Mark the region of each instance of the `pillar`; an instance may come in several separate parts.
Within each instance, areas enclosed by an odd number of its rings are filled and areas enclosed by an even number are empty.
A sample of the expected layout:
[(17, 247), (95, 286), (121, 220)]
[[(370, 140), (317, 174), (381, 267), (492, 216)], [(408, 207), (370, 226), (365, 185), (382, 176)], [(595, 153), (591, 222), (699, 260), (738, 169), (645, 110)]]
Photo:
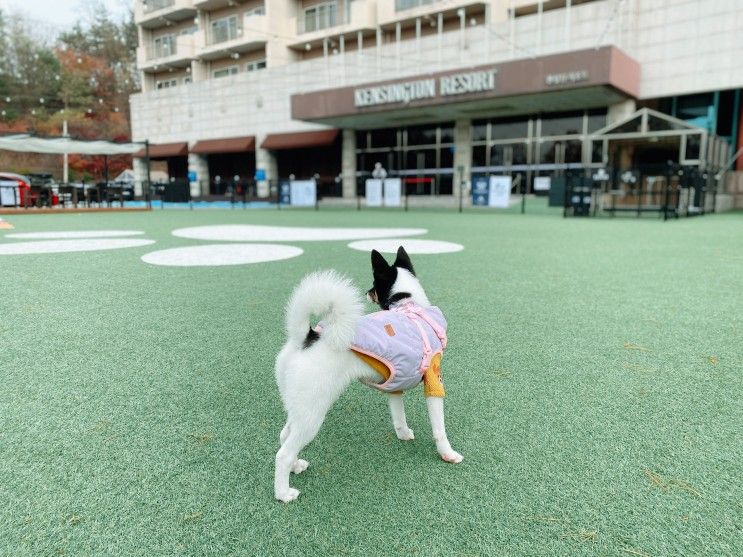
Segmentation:
[[(455, 146), (454, 159), (454, 172), (453, 195), (458, 197), (460, 193), (459, 191), (462, 180), (468, 188), (471, 178), (472, 158), (471, 131), (471, 120), (467, 119), (460, 119), (455, 122), (454, 135)], [(462, 173), (458, 172), (461, 167)]]
[(133, 158), (133, 167), (135, 183), (134, 184), (134, 196), (143, 196), (143, 185), (147, 179), (147, 167), (145, 158)]
[(195, 174), (195, 180), (190, 182), (190, 191), (191, 197), (197, 197), (209, 194), (209, 185), (210, 179), (207, 156), (193, 153), (189, 153), (188, 158), (188, 175)]
[(616, 123), (626, 118), (637, 111), (635, 99), (628, 99), (626, 100), (609, 106), (607, 114), (607, 125)]
[(356, 175), (357, 171), (356, 164), (356, 132), (352, 129), (344, 129), (342, 132), (342, 194), (344, 198), (352, 198), (356, 197), (357, 189), (357, 184)]
[[(276, 158), (272, 151), (258, 147), (256, 147), (256, 173), (263, 171), (265, 175), (265, 179), (257, 180), (257, 193), (258, 197), (269, 197), (270, 191), (270, 183), (278, 181), (278, 168)], [(265, 137), (260, 137), (256, 139), (256, 146), (260, 145)]]

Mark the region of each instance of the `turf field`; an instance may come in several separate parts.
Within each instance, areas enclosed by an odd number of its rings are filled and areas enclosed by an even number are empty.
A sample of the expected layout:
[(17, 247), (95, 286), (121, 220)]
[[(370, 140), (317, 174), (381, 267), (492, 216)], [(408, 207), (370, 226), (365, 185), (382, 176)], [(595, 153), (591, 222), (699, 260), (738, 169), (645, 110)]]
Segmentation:
[[(545, 556), (740, 556), (743, 544), (743, 213), (664, 222), (647, 219), (562, 219), (556, 215), (424, 212), (156, 210), (151, 213), (23, 216), (6, 217), (16, 230), (0, 231), (0, 244), (20, 241), (4, 238), (5, 233), (109, 229), (142, 230), (155, 245), (101, 252), (0, 256), (0, 556), (50, 555)], [(294, 285), (311, 269), (334, 267), (352, 276), (362, 288), (371, 284), (368, 254), (347, 248), (347, 241), (294, 242), (305, 254), (285, 261), (228, 267), (157, 267), (139, 260), (149, 251), (206, 243), (172, 236), (171, 229), (187, 226), (242, 223), (292, 226), (384, 226), (428, 228), (425, 238), (461, 243), (466, 249), (456, 253), (411, 256), (429, 296), (449, 319), (450, 345), (443, 364), (449, 439), (466, 460), (460, 465), (445, 464), (435, 455), (421, 389), (406, 395), (408, 420), (417, 440), (403, 443), (395, 438), (383, 395), (354, 384), (335, 405), (315, 442), (303, 453), (311, 468), (291, 481), (303, 494), (289, 506), (273, 500), (273, 461), (284, 416), (273, 378), (273, 360), (284, 339), (282, 308)]]

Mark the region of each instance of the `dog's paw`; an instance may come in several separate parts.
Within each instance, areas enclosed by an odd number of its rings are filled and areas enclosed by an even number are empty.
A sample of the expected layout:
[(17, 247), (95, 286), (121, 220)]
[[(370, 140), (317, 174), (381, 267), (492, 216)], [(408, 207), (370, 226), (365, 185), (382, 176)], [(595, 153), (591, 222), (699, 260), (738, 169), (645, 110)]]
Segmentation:
[(459, 463), (463, 461), (463, 456), (457, 452), (453, 450), (449, 451), (451, 452), (444, 453), (440, 455), (443, 460), (449, 463)]
[(299, 474), (306, 470), (309, 466), (309, 462), (305, 460), (301, 459), (297, 459), (293, 465), (291, 471), (295, 474)]
[(285, 493), (276, 493), (275, 495), (276, 499), (286, 503), (293, 501), (298, 497), (300, 493), (299, 490), (293, 488), (289, 488)]
[(414, 440), (414, 435), (413, 430), (407, 427), (402, 428), (396, 428), (396, 434), (398, 439), (405, 441), (410, 440)]

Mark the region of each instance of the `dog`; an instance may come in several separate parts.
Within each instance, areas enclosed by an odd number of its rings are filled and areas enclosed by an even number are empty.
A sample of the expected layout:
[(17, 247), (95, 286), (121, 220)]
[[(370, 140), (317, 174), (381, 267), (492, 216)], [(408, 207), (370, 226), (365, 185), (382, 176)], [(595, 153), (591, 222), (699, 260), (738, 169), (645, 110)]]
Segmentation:
[[(298, 454), (315, 438), (331, 406), (352, 381), (358, 380), (387, 393), (393, 424), (398, 440), (414, 440), (414, 433), (407, 425), (401, 391), (424, 381), (427, 407), (438, 454), (446, 462), (459, 464), (464, 458), (450, 446), (445, 429), (443, 400), (444, 392), (440, 374), (440, 358), (446, 343), (446, 323), (439, 309), (431, 305), (416, 275), (410, 258), (401, 245), (391, 266), (376, 249), (371, 252), (373, 284), (366, 297), (383, 310), (365, 316), (363, 296), (347, 278), (334, 271), (319, 271), (306, 276), (294, 290), (286, 309), (287, 341), (276, 358), (276, 378), (287, 419), (279, 437), (281, 446), (276, 454), (274, 488), (276, 499), (285, 502), (295, 501), (300, 492), (290, 486), (290, 473), (299, 474), (308, 468), (309, 463)], [(311, 321), (314, 315), (322, 319), (314, 328)]]

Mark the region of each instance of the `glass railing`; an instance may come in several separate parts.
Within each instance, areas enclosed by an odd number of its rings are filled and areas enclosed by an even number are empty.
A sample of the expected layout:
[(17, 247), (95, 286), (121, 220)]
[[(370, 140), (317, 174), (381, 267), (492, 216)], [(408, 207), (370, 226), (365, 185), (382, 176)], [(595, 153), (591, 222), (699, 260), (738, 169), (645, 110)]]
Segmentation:
[(439, 0), (395, 0), (395, 11), (402, 11), (422, 6), (436, 3)]
[(221, 25), (212, 27), (209, 39), (209, 44), (212, 45), (234, 40), (242, 36), (243, 30), (241, 25)]
[(142, 0), (143, 6), (143, 12), (147, 13), (159, 10), (173, 6), (175, 4), (175, 0)]
[(148, 60), (168, 57), (177, 54), (176, 40), (171, 41), (167, 41), (155, 43), (148, 48)]

